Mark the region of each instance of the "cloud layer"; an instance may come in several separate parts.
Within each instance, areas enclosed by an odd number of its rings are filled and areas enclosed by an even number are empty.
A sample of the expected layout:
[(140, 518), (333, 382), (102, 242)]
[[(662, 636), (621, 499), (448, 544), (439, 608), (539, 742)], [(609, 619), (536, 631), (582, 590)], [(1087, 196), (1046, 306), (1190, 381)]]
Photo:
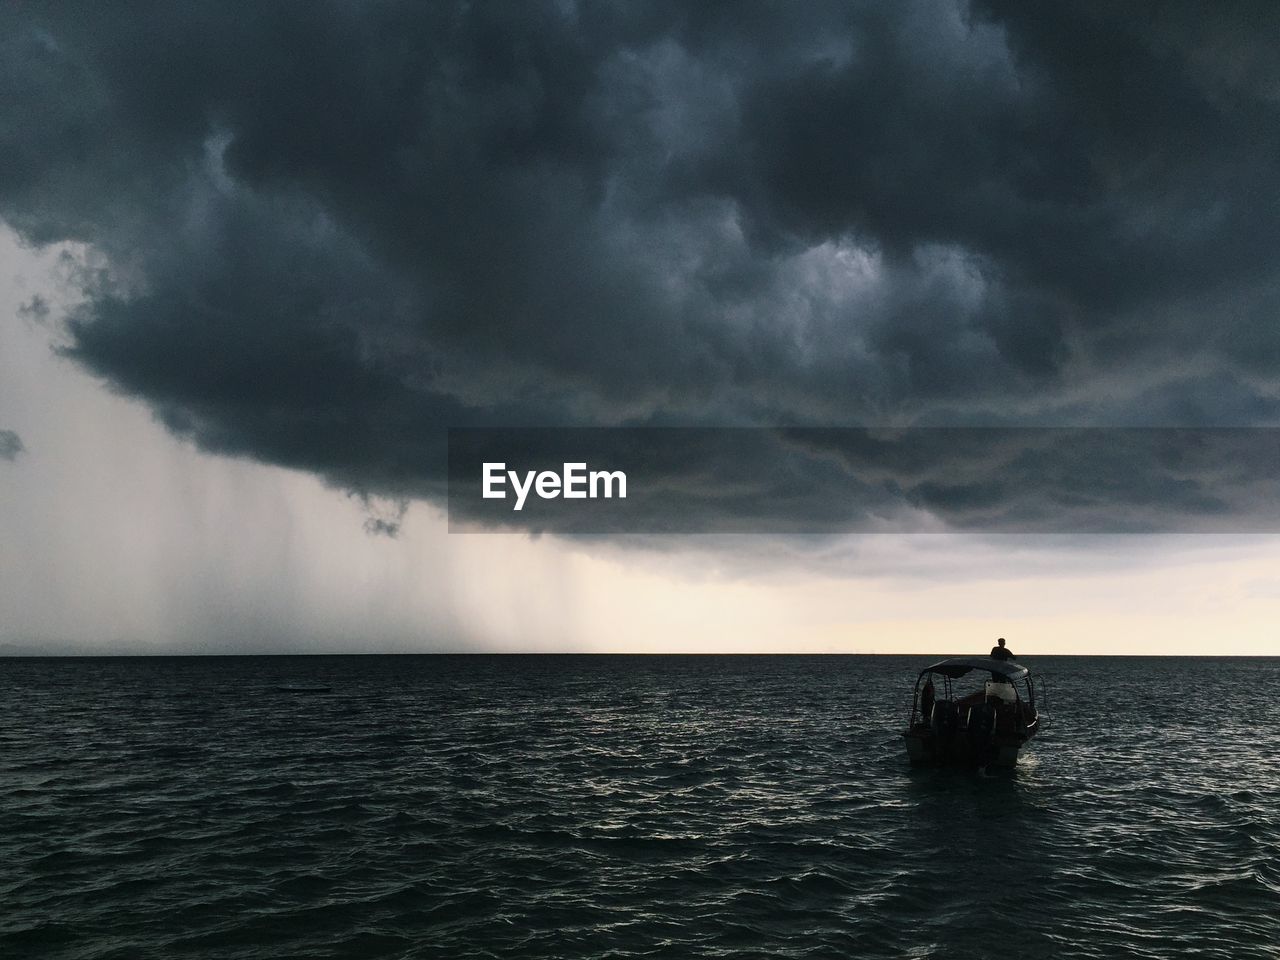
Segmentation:
[(19, 455), (26, 450), (20, 437), (16, 432), (9, 430), (0, 430), (0, 460), (12, 462), (16, 460)]
[(780, 5), (727, 3), (311, 4), (306, 8), (159, 2), (125, 16), (89, 5), (13, 3), (0, 12), (0, 216), (34, 244), (75, 239), (94, 252), (74, 274), (87, 300), (67, 321), (70, 355), (207, 448), (313, 471), (363, 497), (439, 496), (446, 426), (498, 424), (1273, 424), (1279, 415), (1280, 69), (1274, 56), (1280, 12), (1273, 4), (1048, 5), (936, 2)]

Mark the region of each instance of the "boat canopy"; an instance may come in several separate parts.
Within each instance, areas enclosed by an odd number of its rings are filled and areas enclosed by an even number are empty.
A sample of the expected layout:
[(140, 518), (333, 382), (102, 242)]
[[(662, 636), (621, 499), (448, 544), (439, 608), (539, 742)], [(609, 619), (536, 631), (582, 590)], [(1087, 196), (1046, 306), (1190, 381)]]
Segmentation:
[(993, 676), (998, 675), (1010, 682), (1024, 679), (1029, 673), (1028, 669), (1015, 661), (999, 660), (988, 657), (972, 657), (968, 658), (953, 658), (940, 661), (922, 670), (921, 675), (929, 673), (938, 673), (953, 679), (959, 678), (974, 670), (990, 672)]

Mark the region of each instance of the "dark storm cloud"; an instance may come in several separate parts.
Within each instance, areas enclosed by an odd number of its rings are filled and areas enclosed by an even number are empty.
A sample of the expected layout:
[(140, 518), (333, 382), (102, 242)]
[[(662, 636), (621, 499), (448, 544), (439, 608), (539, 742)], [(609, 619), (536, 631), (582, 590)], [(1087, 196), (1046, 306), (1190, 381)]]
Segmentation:
[[(363, 496), (434, 496), (440, 492), (444, 426), (496, 424), (1273, 423), (1278, 407), (1280, 249), (1280, 13), (1274, 5), (956, 3), (565, 3), (491, 4), (136, 4), (128, 14), (92, 4), (8, 4), (0, 14), (0, 216), (32, 242), (85, 241), (110, 267), (84, 276), (86, 303), (68, 319), (70, 354), (117, 387), (149, 402), (169, 428), (214, 450), (312, 470)], [(939, 486), (936, 505), (963, 494)]]
[(384, 500), (364, 494), (356, 496), (366, 516), (364, 523), (364, 531), (371, 536), (383, 536), (394, 539), (398, 537), (404, 522), (409, 506), (409, 499), (403, 498)]
[(25, 451), (25, 447), (20, 437), (16, 432), (9, 430), (0, 430), (0, 461), (13, 462)]

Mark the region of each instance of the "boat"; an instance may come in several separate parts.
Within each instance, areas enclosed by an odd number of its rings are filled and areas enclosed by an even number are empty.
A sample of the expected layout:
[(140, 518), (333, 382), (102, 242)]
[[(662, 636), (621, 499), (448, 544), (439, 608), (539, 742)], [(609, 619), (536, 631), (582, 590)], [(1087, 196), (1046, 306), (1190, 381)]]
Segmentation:
[(328, 685), (316, 684), (282, 684), (275, 687), (276, 692), (282, 693), (299, 694), (326, 694), (331, 692), (332, 687)]
[(1041, 708), (1045, 701), (1044, 680), (1016, 661), (982, 657), (944, 659), (921, 670), (916, 681), (907, 728), (902, 734), (912, 766), (952, 766), (1013, 768), (1021, 750), (1041, 730), (1043, 717), (1037, 704), (1038, 694)]

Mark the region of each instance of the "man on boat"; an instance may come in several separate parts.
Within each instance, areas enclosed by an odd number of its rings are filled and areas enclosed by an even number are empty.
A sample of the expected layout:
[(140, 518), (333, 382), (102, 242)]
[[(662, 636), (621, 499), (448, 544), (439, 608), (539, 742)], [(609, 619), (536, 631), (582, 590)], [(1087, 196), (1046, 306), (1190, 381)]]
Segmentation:
[(1013, 653), (1006, 646), (1006, 639), (1002, 637), (997, 639), (997, 646), (992, 648), (990, 658), (1002, 661), (1010, 661), (1015, 659)]

